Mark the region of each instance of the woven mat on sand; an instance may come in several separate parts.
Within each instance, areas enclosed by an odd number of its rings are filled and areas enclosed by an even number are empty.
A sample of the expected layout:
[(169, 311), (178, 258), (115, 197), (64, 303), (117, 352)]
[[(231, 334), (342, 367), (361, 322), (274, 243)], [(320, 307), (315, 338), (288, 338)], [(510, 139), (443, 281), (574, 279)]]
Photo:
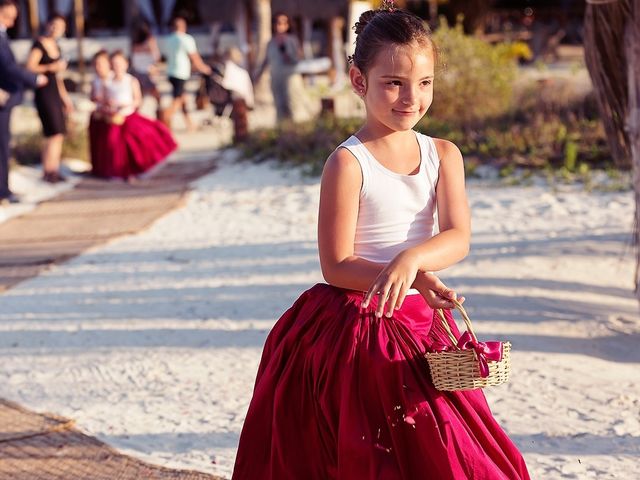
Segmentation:
[(5, 290), (24, 280), (35, 276), (53, 264), (64, 262), (91, 247), (121, 235), (136, 233), (147, 227), (166, 213), (180, 205), (190, 182), (214, 170), (218, 161), (215, 157), (210, 159), (167, 163), (151, 176), (132, 185), (122, 182), (112, 182), (88, 177), (79, 182), (73, 189), (38, 205), (33, 211), (0, 224), (0, 291)]
[(11, 402), (0, 400), (0, 480), (166, 480), (170, 479), (191, 480), (222, 480), (218, 477), (193, 471), (177, 470), (154, 466), (121, 454), (98, 440), (80, 432), (73, 427), (73, 421), (50, 414), (40, 414), (29, 411)]

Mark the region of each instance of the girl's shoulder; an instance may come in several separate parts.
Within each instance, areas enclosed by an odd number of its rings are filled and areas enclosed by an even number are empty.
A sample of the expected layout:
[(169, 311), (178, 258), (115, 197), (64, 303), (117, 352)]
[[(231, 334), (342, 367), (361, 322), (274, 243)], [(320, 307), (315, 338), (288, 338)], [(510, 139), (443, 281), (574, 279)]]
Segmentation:
[(357, 143), (356, 137), (352, 136), (336, 147), (336, 149), (328, 156), (326, 163), (331, 165), (336, 168), (351, 168), (358, 165), (356, 156), (354, 155), (349, 147)]
[(361, 180), (362, 174), (359, 162), (355, 155), (349, 148), (352, 144), (355, 137), (352, 136), (344, 142), (339, 145), (328, 157), (323, 170), (323, 177), (332, 176), (346, 176)]
[(441, 162), (450, 159), (462, 159), (461, 153), (458, 147), (452, 142), (448, 140), (434, 137), (430, 137), (436, 149), (439, 158)]

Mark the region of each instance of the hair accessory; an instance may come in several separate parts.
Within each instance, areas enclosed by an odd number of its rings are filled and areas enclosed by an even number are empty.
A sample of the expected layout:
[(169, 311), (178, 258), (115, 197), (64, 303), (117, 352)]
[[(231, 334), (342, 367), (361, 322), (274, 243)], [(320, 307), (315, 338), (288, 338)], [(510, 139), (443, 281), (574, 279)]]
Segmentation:
[(393, 12), (397, 9), (394, 0), (383, 0), (380, 10), (386, 11)]

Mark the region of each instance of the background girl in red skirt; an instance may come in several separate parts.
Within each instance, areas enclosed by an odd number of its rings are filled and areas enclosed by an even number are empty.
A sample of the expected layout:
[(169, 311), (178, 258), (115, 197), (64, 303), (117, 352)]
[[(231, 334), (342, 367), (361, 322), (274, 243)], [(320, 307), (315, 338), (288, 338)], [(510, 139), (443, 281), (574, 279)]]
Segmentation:
[(412, 130), (432, 103), (435, 57), (435, 48), (421, 19), (388, 6), (383, 9), (364, 13), (356, 25), (357, 40), (350, 76), (353, 88), (366, 104), (366, 120), (362, 128), (338, 147), (328, 159), (322, 176), (319, 221), (319, 252), (323, 274), (328, 284), (319, 284), (304, 293), (278, 321), (266, 341), (252, 399), (240, 439), (233, 480), (341, 479), (358, 480), (472, 479), (476, 480), (529, 479), (521, 454), (493, 418), (482, 391), (440, 392), (433, 387), (423, 355), (437, 342), (452, 343), (434, 321), (434, 308), (452, 308), (455, 294), (430, 272), (441, 270), (463, 259), (469, 251), (470, 217), (465, 191), (463, 162), (459, 149), (448, 141), (426, 136)]
[(97, 108), (91, 113), (89, 127), (90, 152), (92, 167), (92, 175), (99, 177), (106, 178), (119, 177), (118, 173), (122, 171), (127, 162), (124, 146), (120, 148), (114, 148), (114, 141), (109, 138), (114, 132), (111, 126), (110, 120), (112, 113), (108, 99), (108, 93), (107, 88), (112, 79), (112, 75), (109, 53), (105, 50), (100, 50), (93, 56), (93, 63), (95, 75), (91, 85), (91, 93), (90, 98)]
[(140, 115), (137, 111), (142, 99), (139, 81), (127, 72), (128, 62), (122, 51), (118, 50), (110, 55), (112, 74), (101, 83), (104, 90), (103, 109), (102, 115), (107, 126), (95, 140), (98, 147), (97, 160), (98, 169), (94, 168), (94, 172), (103, 177), (129, 179), (148, 170), (161, 162), (176, 149), (177, 145), (168, 129), (160, 122)]

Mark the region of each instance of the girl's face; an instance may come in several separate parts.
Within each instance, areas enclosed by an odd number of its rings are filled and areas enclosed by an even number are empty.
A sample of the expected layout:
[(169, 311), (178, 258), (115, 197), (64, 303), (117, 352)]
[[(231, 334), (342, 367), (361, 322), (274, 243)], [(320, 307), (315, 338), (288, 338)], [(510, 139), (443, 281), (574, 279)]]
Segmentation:
[(117, 75), (121, 75), (127, 72), (128, 66), (128, 62), (124, 56), (121, 55), (117, 55), (112, 58), (111, 62), (113, 71)]
[(56, 39), (60, 38), (65, 34), (66, 28), (66, 22), (59, 18), (55, 18), (49, 25), (49, 30), (50, 36)]
[(276, 17), (274, 21), (275, 25), (275, 31), (278, 35), (279, 34), (287, 33), (289, 29), (289, 20), (287, 16), (285, 15), (280, 15)]
[(434, 61), (433, 50), (415, 45), (389, 45), (378, 53), (369, 72), (365, 75), (356, 67), (351, 68), (350, 75), (353, 87), (364, 99), (368, 120), (380, 124), (393, 131), (411, 130), (426, 113), (432, 102), (433, 97)]
[(97, 75), (101, 78), (105, 78), (110, 74), (111, 68), (109, 60), (105, 54), (96, 58), (94, 67)]

